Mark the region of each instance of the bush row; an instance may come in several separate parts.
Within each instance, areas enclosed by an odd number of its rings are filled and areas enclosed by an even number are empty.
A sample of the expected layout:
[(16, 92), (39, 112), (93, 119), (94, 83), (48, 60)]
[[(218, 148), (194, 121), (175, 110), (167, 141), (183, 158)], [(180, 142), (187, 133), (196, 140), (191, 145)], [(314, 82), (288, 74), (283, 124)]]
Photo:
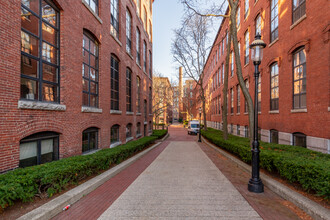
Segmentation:
[[(304, 190), (315, 192), (317, 195), (322, 196), (329, 200), (330, 198), (330, 155), (317, 152), (297, 146), (284, 145), (271, 143), (260, 142), (260, 166), (268, 171), (277, 173), (292, 183), (298, 183), (302, 186)], [(244, 138), (232, 135), (229, 135), (228, 141), (223, 139), (222, 132), (211, 128), (206, 131), (202, 130), (202, 135), (207, 139), (216, 145), (240, 157), (245, 162), (251, 164), (251, 150), (249, 138)]]
[(75, 156), (44, 164), (25, 168), (19, 168), (1, 175), (0, 176), (0, 206), (3, 208), (14, 204), (14, 202), (20, 200), (24, 202), (32, 200), (35, 196), (45, 193), (50, 197), (64, 189), (70, 185), (76, 184), (80, 181), (91, 175), (100, 173), (102, 171), (110, 168), (113, 164), (117, 164), (150, 145), (165, 132), (155, 130), (152, 136), (142, 138), (114, 148), (103, 149), (93, 154)]
[(167, 130), (165, 129), (161, 130), (153, 130), (153, 132), (152, 136), (154, 136), (158, 138), (158, 139), (162, 138), (167, 134)]

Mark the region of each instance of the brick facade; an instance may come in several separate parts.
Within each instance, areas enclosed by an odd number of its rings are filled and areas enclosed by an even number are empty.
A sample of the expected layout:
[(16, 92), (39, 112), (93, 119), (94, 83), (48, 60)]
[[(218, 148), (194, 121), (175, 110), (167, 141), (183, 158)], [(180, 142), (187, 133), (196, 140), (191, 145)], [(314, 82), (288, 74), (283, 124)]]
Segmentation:
[[(278, 8), (278, 36), (271, 40), (271, 30), (270, 23), (275, 18), (271, 18), (272, 0), (249, 0), (249, 9), (245, 19), (245, 0), (240, 1), (240, 25), (238, 31), (238, 39), (240, 46), (240, 54), (242, 66), (243, 78), (249, 82), (249, 90), (252, 97), (254, 97), (254, 66), (251, 57), (251, 51), (249, 51), (249, 63), (245, 65), (244, 60), (244, 51), (245, 33), (249, 32), (249, 45), (255, 39), (257, 16), (261, 16), (261, 37), (267, 45), (264, 51), (263, 59), (259, 68), (261, 81), (261, 110), (259, 116), (259, 126), (261, 130), (261, 137), (263, 141), (270, 141), (270, 130), (275, 130), (279, 132), (279, 143), (293, 144), (293, 133), (297, 132), (305, 134), (308, 148), (326, 153), (330, 153), (330, 131), (329, 127), (330, 113), (329, 60), (329, 44), (330, 28), (329, 24), (330, 16), (327, 12), (327, 1), (323, 0), (309, 1), (302, 1), (305, 8), (305, 13), (301, 12), (299, 19), (293, 18), (293, 1), (276, 0)], [(222, 112), (216, 111), (223, 104), (223, 85), (222, 74), (226, 56), (226, 44), (221, 42), (226, 40), (226, 32), (228, 28), (228, 19), (224, 19), (220, 27), (204, 69), (205, 73), (204, 85), (210, 97), (207, 106), (207, 120), (212, 127), (221, 128)], [(235, 63), (233, 77), (230, 73), (231, 65), (229, 65), (228, 102), (228, 132), (233, 126), (233, 133), (238, 134), (237, 129), (239, 124), (240, 135), (244, 137), (244, 127), (248, 125), (248, 117), (244, 110), (244, 97), (241, 91), (239, 99), (240, 107), (238, 112), (237, 88), (238, 83)], [(304, 49), (306, 60), (305, 66), (306, 76), (306, 107), (294, 108), (294, 88), (293, 83), (294, 79), (293, 68), (294, 54), (300, 49)], [(279, 91), (278, 106), (276, 110), (271, 110), (271, 67), (274, 63), (278, 65), (278, 87)], [(231, 88), (233, 92), (233, 106), (231, 101)], [(221, 52), (224, 44), (224, 53)], [(219, 56), (219, 49), (222, 54)], [(231, 106), (233, 110), (231, 114)]]
[[(120, 125), (119, 131), (119, 138), (122, 143), (126, 143), (126, 127), (127, 123), (132, 123), (132, 137), (137, 139), (136, 132), (137, 123), (141, 122), (141, 135), (148, 135), (152, 128), (152, 118), (149, 106), (149, 96), (152, 86), (152, 48), (152, 20), (151, 1), (141, 0), (141, 19), (137, 14), (136, 1), (128, 0), (119, 0), (119, 34), (118, 38), (114, 37), (110, 30), (110, 1), (98, 1), (99, 5), (96, 11), (84, 0), (66, 1), (62, 0), (48, 1), (58, 8), (59, 16), (59, 102), (47, 102), (26, 100), (21, 98), (21, 23), (23, 19), (21, 7), (21, 1), (15, 0), (1, 2), (0, 13), (0, 39), (1, 43), (0, 48), (0, 173), (18, 167), (20, 155), (20, 141), (24, 138), (36, 133), (49, 131), (59, 133), (59, 158), (82, 154), (82, 132), (88, 128), (94, 127), (98, 129), (98, 148), (110, 148), (110, 128), (116, 124)], [(98, 100), (97, 107), (84, 107), (82, 103), (83, 88), (82, 81), (82, 61), (83, 35), (88, 32), (98, 44)], [(110, 59), (113, 54), (119, 61), (119, 111), (110, 114), (111, 95), (110, 90), (111, 74), (111, 66)], [(126, 112), (126, 71), (128, 67), (132, 73), (132, 112)], [(132, 50), (130, 55), (126, 50), (126, 10), (129, 10), (132, 18)], [(138, 76), (141, 80), (141, 95), (140, 100), (141, 114), (137, 113), (136, 96), (136, 81)], [(136, 64), (136, 30), (137, 26), (140, 31), (140, 43), (141, 65)], [(147, 58), (145, 71), (143, 71), (143, 41), (146, 41)], [(144, 7), (147, 12), (147, 31), (144, 27)], [(33, 17), (29, 11), (29, 20), (33, 22)], [(146, 115), (144, 109), (144, 100), (146, 100)]]

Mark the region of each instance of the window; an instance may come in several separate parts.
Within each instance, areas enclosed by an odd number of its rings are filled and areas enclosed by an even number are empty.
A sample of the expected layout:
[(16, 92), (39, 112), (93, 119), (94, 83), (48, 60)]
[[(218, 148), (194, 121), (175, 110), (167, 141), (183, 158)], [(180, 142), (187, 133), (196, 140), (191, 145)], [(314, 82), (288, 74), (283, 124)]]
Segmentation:
[(222, 41), (222, 54), (224, 54), (224, 38)]
[(119, 110), (119, 61), (113, 56), (111, 56), (111, 110)]
[(233, 77), (234, 73), (234, 53), (232, 50), (230, 59), (231, 61), (231, 77)]
[(224, 84), (224, 70), (225, 72), (224, 66), (224, 62), (222, 65), (222, 84)]
[(258, 93), (258, 112), (261, 112), (261, 74), (258, 79), (257, 91)]
[(226, 30), (226, 37), (225, 35), (226, 41), (226, 46), (228, 46), (228, 30)]
[(113, 125), (111, 128), (111, 144), (115, 143), (120, 142), (119, 135), (119, 130), (120, 126), (116, 124), (117, 125)]
[(149, 87), (149, 114), (152, 114), (152, 89), (153, 88)]
[(219, 99), (217, 100), (219, 100), (219, 104), (217, 105), (219, 105), (218, 114), (222, 113), (221, 112), (221, 97), (219, 95)]
[(149, 21), (149, 39), (151, 42), (152, 38), (152, 27), (150, 19)]
[(237, 135), (240, 135), (240, 125), (237, 125)]
[(149, 133), (152, 132), (152, 123), (153, 122), (149, 121)]
[[(248, 111), (248, 107), (246, 99), (245, 101), (244, 112), (247, 113)], [(249, 83), (247, 78), (245, 81), (245, 85), (247, 89), (248, 91), (249, 89)]]
[(279, 108), (279, 77), (278, 66), (277, 62), (273, 64), (272, 64), (270, 68), (271, 75), (270, 82), (271, 91), (270, 92), (271, 95), (270, 100), (270, 110), (278, 110)]
[(233, 134), (233, 124), (230, 124), (230, 133)]
[(270, 42), (272, 42), (276, 39), (278, 38), (278, 0), (272, 0), (271, 3), (271, 37)]
[(233, 88), (230, 89), (231, 97), (231, 113), (235, 112), (234, 111), (234, 93)]
[(130, 13), (127, 9), (126, 14), (126, 51), (130, 54), (131, 54), (132, 46), (132, 18)]
[(144, 118), (146, 122), (147, 120), (147, 100), (144, 100)]
[(244, 137), (248, 138), (249, 136), (249, 128), (250, 127), (246, 126), (244, 128)]
[(82, 79), (83, 89), (83, 99), (82, 101), (84, 106), (98, 107), (98, 45), (96, 41), (89, 33), (85, 32), (83, 35), (83, 56), (82, 73), (83, 81)]
[(126, 127), (126, 138), (128, 138), (132, 137), (132, 125), (130, 122)]
[(236, 18), (237, 28), (238, 30), (240, 27), (240, 7), (238, 7), (237, 12)]
[(141, 41), (140, 36), (140, 32), (138, 28), (136, 30), (136, 54), (137, 52), (136, 57), (136, 63), (139, 65), (141, 65), (140, 48), (140, 39)]
[(246, 31), (244, 39), (245, 39), (244, 52), (245, 56), (244, 54), (244, 63), (245, 65), (249, 63), (249, 31)]
[(137, 126), (136, 135), (141, 135), (141, 123), (139, 122), (138, 121)]
[(145, 41), (144, 40), (143, 49), (143, 71), (146, 72), (147, 60), (147, 46)]
[(42, 133), (37, 133), (29, 136), (25, 138), (20, 141), (20, 154), (19, 167), (25, 167), (37, 165), (57, 160), (59, 159), (59, 134), (52, 132), (40, 132)]
[(255, 20), (255, 35), (257, 35), (259, 33), (261, 36), (261, 18), (260, 13)]
[(249, 11), (249, 0), (245, 0), (245, 12), (244, 10), (245, 14), (244, 12), (244, 18), (246, 19), (247, 16)]
[(59, 70), (59, 20), (59, 13), (55, 6), (51, 2), (47, 3), (44, 1), (35, 1), (31, 4), (30, 1), (22, 1), (21, 8), (21, 99), (40, 101), (53, 102), (59, 103), (59, 91), (60, 87)]
[(112, 35), (118, 39), (119, 37), (119, 4), (118, 0), (111, 0), (111, 23), (110, 30)]
[(240, 87), (241, 86), (237, 85), (237, 113), (240, 113)]
[(307, 147), (306, 140), (306, 135), (302, 133), (298, 132), (294, 133), (293, 134), (293, 145), (296, 146)]
[(98, 14), (98, 0), (84, 0), (84, 2), (86, 2), (90, 7), (94, 13)]
[(141, 93), (140, 95), (141, 91), (140, 79), (138, 76), (136, 79), (137, 84), (136, 99), (137, 112), (139, 113), (141, 112), (140, 101)]
[(152, 55), (150, 50), (149, 52), (149, 76), (151, 79), (152, 75)]
[(305, 49), (304, 48), (297, 50), (293, 55), (293, 87), (294, 91), (293, 98), (293, 108), (296, 109), (306, 108), (306, 56)]
[(141, 6), (140, 0), (136, 0), (137, 10), (137, 15), (140, 16)]
[(132, 75), (131, 70), (127, 68), (126, 71), (126, 111), (128, 112), (132, 112)]
[(270, 132), (270, 143), (274, 143), (278, 144), (279, 143), (278, 140), (278, 131), (273, 129), (271, 129)]
[(293, 0), (293, 15), (292, 13), (293, 19), (293, 23), (294, 23), (300, 19), (304, 14), (305, 16), (306, 5), (306, 1), (304, 0)]
[(94, 150), (98, 148), (98, 129), (96, 128), (89, 128), (85, 130), (84, 129), (82, 136), (82, 153)]

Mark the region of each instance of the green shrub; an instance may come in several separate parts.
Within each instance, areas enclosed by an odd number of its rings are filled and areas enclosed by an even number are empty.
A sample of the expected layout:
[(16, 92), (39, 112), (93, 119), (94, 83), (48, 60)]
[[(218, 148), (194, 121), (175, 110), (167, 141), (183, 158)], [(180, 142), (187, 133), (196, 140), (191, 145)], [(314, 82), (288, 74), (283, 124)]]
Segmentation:
[(70, 185), (76, 184), (87, 177), (107, 169), (113, 164), (119, 163), (136, 153), (142, 150), (154, 142), (157, 138), (157, 136), (148, 136), (114, 148), (103, 149), (91, 155), (82, 155), (61, 159), (61, 160), (25, 168), (19, 168), (1, 175), (0, 176), (0, 206), (4, 208), (9, 205), (13, 205), (15, 201), (20, 200), (24, 202), (32, 200), (35, 196), (46, 192), (50, 197), (64, 189)]
[(164, 130), (153, 130), (153, 132), (151, 136), (153, 136), (157, 137), (157, 139), (163, 138), (167, 133), (168, 132), (165, 128)]
[[(317, 195), (322, 196), (329, 200), (330, 198), (330, 155), (317, 152), (297, 146), (284, 145), (271, 143), (260, 142), (260, 167), (261, 167), (271, 172), (277, 173), (292, 183), (298, 183), (302, 186), (304, 190), (315, 192)], [(249, 138), (245, 138), (229, 135), (228, 140), (223, 140), (222, 132), (214, 129), (208, 128), (207, 131), (202, 130), (202, 135), (207, 139), (216, 145), (240, 157), (245, 162), (251, 164), (251, 150)]]

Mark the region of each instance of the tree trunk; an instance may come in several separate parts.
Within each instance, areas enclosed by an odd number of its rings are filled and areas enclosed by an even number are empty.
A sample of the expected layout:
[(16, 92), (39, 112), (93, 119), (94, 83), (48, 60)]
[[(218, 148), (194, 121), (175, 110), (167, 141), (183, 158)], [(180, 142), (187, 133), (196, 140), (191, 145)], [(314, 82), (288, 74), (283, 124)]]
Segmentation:
[(227, 33), (228, 35), (228, 41), (227, 48), (226, 46), (227, 52), (225, 66), (224, 84), (223, 91), (223, 103), (222, 110), (223, 128), (223, 136), (224, 140), (227, 140), (228, 138), (228, 124), (227, 120), (228, 108), (228, 102), (227, 98), (228, 90), (228, 81), (229, 63), (230, 54), (231, 44), (231, 40), (232, 26), (230, 20), (229, 21), (229, 32)]
[(250, 142), (254, 141), (253, 140), (253, 136), (254, 130), (253, 131), (254, 123), (254, 110), (252, 98), (245, 84), (244, 79), (242, 73), (242, 68), (239, 51), (238, 44), (237, 34), (236, 21), (237, 7), (237, 3), (233, 3), (232, 6), (232, 13), (230, 13), (230, 21), (232, 25), (232, 30), (233, 44), (235, 57), (236, 69), (237, 76), (239, 83), (241, 89), (245, 99), (247, 102), (248, 109), (249, 125), (249, 134)]

